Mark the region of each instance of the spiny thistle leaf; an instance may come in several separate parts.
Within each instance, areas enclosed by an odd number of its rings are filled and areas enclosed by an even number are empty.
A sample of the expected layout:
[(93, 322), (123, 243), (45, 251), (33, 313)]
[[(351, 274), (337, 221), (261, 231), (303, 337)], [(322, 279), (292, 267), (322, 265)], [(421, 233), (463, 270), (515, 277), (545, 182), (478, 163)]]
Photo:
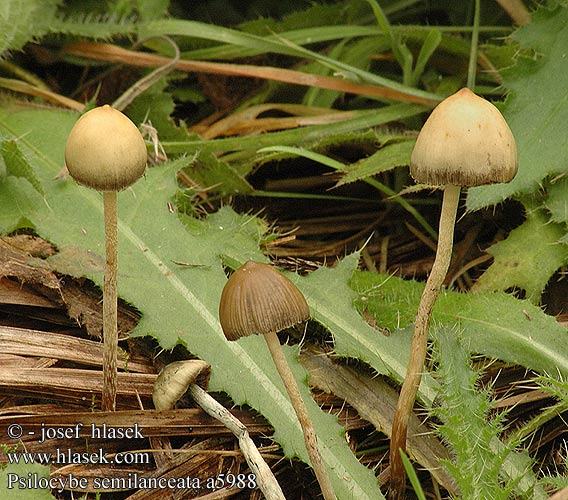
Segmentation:
[[(502, 293), (461, 294), (447, 291), (439, 298), (433, 311), (432, 324), (448, 328), (457, 324), (462, 331), (461, 342), (468, 352), (482, 353), (487, 356), (500, 358), (525, 366), (531, 366), (543, 372), (568, 373), (568, 350), (565, 340), (568, 334), (555, 320), (527, 301), (521, 301)], [(412, 328), (407, 328), (414, 321), (424, 284), (370, 272), (356, 271), (351, 280), (351, 285), (358, 294), (355, 304), (361, 312), (369, 313), (375, 318), (379, 327), (386, 328), (391, 338), (410, 336)], [(502, 471), (515, 485), (516, 490), (524, 496), (530, 492), (532, 498), (546, 498), (544, 491), (536, 485), (536, 478), (527, 468), (526, 457), (516, 454), (508, 454), (503, 461)], [(495, 436), (491, 441), (492, 453), (500, 453), (507, 448)]]
[(221, 194), (245, 194), (253, 192), (252, 186), (231, 165), (219, 158), (214, 154), (205, 152), (198, 154), (187, 170), (192, 180), (196, 181), (202, 188), (210, 188)]
[(542, 376), (534, 380), (544, 391), (549, 393), (557, 399), (564, 402), (568, 406), (568, 380), (563, 378), (559, 379), (555, 379), (547, 376)]
[[(440, 296), (433, 310), (432, 321), (449, 325), (459, 324), (463, 332), (463, 342), (470, 352), (497, 358), (545, 373), (555, 377), (568, 375), (568, 331), (552, 317), (547, 315), (538, 307), (526, 300), (519, 300), (505, 293), (485, 292), (465, 294), (445, 290)], [(391, 330), (394, 336), (398, 328), (404, 328), (414, 321), (424, 284), (391, 276), (359, 271), (354, 274), (351, 283), (359, 295), (356, 305), (362, 311), (366, 310), (374, 316), (380, 326)]]
[(40, 194), (44, 194), (43, 188), (33, 169), (25, 157), (19, 149), (15, 140), (5, 140), (0, 143), (0, 153), (4, 161), (8, 175), (19, 177), (26, 179)]
[(409, 165), (411, 153), (416, 140), (412, 139), (386, 145), (369, 157), (351, 166), (344, 176), (341, 179), (338, 185), (342, 185), (372, 176), (395, 168), (400, 166)]
[(43, 200), (41, 196), (27, 180), (19, 177), (9, 176), (0, 182), (0, 200), (2, 200), (2, 209), (0, 212), (0, 232), (7, 233), (29, 225), (29, 219), (42, 209), (46, 208)]
[[(500, 202), (518, 193), (524, 193), (536, 190), (546, 177), (565, 172), (568, 161), (568, 137), (565, 133), (565, 125), (568, 121), (568, 104), (566, 100), (566, 89), (568, 85), (568, 8), (562, 5), (552, 9), (543, 6), (533, 13), (533, 20), (529, 25), (519, 28), (512, 37), (526, 50), (519, 53), (516, 64), (511, 68), (503, 71), (504, 86), (511, 92), (501, 109), (510, 126), (517, 143), (519, 156), (519, 172), (511, 183), (473, 188), (468, 191), (467, 208), (473, 210)], [(527, 50), (534, 51), (527, 56)]]
[(51, 24), (55, 19), (57, 6), (62, 2), (59, 0), (3, 0), (0, 4), (0, 58), (5, 57), (7, 51), (19, 50), (28, 42), (38, 38), (48, 32)]
[(136, 34), (139, 27), (132, 16), (127, 16), (105, 15), (93, 13), (82, 13), (77, 15), (67, 16), (59, 16), (52, 21), (49, 27), (50, 33), (85, 37), (97, 40), (109, 40), (115, 36), (122, 36)]
[[(303, 278), (293, 275), (289, 276), (304, 293), (311, 308), (313, 318), (328, 328), (333, 334), (335, 353), (341, 356), (361, 359), (369, 364), (377, 373), (386, 374), (402, 383), (406, 370), (409, 348), (409, 337), (402, 335), (385, 336), (367, 324), (352, 306), (357, 294), (347, 285), (357, 265), (360, 256), (356, 253), (346, 257), (334, 268), (322, 267)], [(430, 376), (425, 376), (420, 387), (420, 398), (431, 404), (436, 394), (436, 385)], [(334, 299), (330, 300), (330, 290), (333, 290)]]
[[(39, 484), (44, 481), (48, 481), (50, 474), (49, 466), (37, 464), (30, 464), (20, 463), (18, 464), (9, 464), (4, 468), (0, 467), (0, 493), (11, 500), (55, 500), (56, 497), (53, 496), (48, 488), (40, 488), (34, 487), (32, 482), (30, 487), (27, 481), (35, 481)], [(23, 483), (17, 482), (19, 478)]]
[(494, 256), (494, 261), (478, 280), (474, 286), (475, 291), (504, 291), (513, 287), (517, 287), (526, 291), (526, 297), (534, 303), (539, 303), (542, 292), (552, 275), (562, 266), (568, 263), (568, 244), (560, 243), (561, 239), (566, 232), (566, 228), (562, 225), (548, 221), (548, 217), (542, 210), (536, 209), (527, 211), (527, 218), (525, 222), (513, 230), (506, 239), (495, 244), (488, 249), (488, 253)]
[(551, 215), (552, 222), (568, 224), (568, 176), (564, 175), (562, 178), (558, 179), (554, 182), (551, 182), (547, 190), (548, 191), (545, 203), (546, 207)]
[[(480, 390), (475, 387), (480, 374), (471, 368), (468, 351), (459, 343), (459, 332), (445, 328), (436, 328), (435, 345), (433, 359), (438, 367), (436, 371), (441, 387), (440, 404), (431, 411), (444, 423), (438, 427), (438, 432), (451, 447), (454, 457), (446, 466), (460, 488), (461, 496), (470, 500), (483, 500), (489, 498), (493, 500), (505, 500), (510, 497), (514, 484), (509, 484), (504, 487), (500, 484), (500, 473), (506, 457), (514, 451), (505, 448), (497, 452), (493, 449), (493, 443), (499, 436), (503, 428), (502, 421), (504, 413), (493, 417), (489, 415), (493, 405), (488, 390)], [(527, 471), (531, 468), (528, 461)]]

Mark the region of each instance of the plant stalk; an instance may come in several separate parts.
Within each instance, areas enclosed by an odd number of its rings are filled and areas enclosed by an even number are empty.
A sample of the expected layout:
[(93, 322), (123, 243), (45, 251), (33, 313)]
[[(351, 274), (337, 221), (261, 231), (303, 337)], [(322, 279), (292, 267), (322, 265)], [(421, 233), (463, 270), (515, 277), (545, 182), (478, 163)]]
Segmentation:
[(468, 68), (467, 86), (470, 90), (474, 91), (477, 70), (478, 52), (479, 27), (480, 21), (480, 6), (481, 0), (475, 0), (474, 9), (474, 14), (473, 27), (471, 41), (471, 45)]
[(389, 495), (391, 499), (401, 500), (405, 498), (404, 494), (406, 478), (400, 451), (406, 451), (407, 428), (421, 379), (427, 352), (428, 328), (433, 306), (438, 296), (449, 268), (452, 253), (454, 228), (460, 194), (460, 186), (447, 185), (444, 190), (439, 227), (438, 244), (434, 263), (423, 292), (417, 313), (411, 347), (411, 352), (406, 374), (399, 397), (393, 421), (390, 448), (391, 489)]
[(325, 500), (335, 500), (336, 497), (333, 491), (329, 477), (322, 461), (318, 447), (316, 434), (310, 419), (308, 415), (306, 407), (300, 394), (298, 386), (285, 358), (280, 342), (276, 333), (272, 332), (264, 335), (267, 344), (272, 356), (277, 369), (284, 384), (302, 429), (304, 436), (305, 445), (314, 471), (322, 491), (323, 496)]
[(524, 26), (531, 22), (531, 15), (529, 11), (524, 4), (522, 0), (496, 0), (497, 2), (502, 8), (510, 17), (514, 23), (520, 26)]
[(104, 216), (106, 251), (106, 263), (103, 290), (103, 378), (102, 411), (114, 411), (116, 404), (117, 380), (117, 356), (118, 342), (117, 319), (117, 241), (118, 237), (117, 226), (117, 191), (105, 191), (103, 195), (104, 201)]

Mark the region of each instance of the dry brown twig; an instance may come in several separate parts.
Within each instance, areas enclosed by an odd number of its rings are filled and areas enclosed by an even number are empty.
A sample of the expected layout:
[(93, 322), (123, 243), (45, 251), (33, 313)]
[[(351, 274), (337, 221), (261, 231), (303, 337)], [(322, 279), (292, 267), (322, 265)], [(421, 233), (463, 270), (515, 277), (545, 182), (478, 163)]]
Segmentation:
[(496, 0), (497, 2), (505, 11), (518, 26), (523, 26), (531, 22), (531, 17), (530, 13), (524, 4), (522, 0)]
[[(385, 87), (351, 82), (344, 79), (305, 73), (288, 69), (273, 67), (210, 62), (187, 60), (180, 60), (175, 64), (175, 68), (182, 71), (238, 76), (271, 80), (300, 85), (322, 88), (361, 95), (364, 95), (404, 102), (416, 103), (431, 106), (435, 105), (438, 101), (413, 95)], [(108, 43), (79, 42), (66, 45), (62, 50), (62, 54), (76, 56), (94, 60), (119, 63), (142, 67), (152, 67), (161, 66), (170, 62), (170, 58), (148, 53), (129, 50)]]

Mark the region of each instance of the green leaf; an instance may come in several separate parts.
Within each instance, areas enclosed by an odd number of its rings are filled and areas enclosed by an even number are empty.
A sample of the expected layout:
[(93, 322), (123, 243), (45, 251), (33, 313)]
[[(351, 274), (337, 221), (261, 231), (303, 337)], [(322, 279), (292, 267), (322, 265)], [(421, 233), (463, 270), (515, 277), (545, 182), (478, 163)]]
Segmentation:
[(376, 0), (367, 0), (367, 3), (371, 6), (374, 15), (377, 21), (378, 25), (382, 32), (389, 33), (390, 31), (390, 24), (387, 17), (379, 4)]
[(548, 377), (543, 377), (536, 378), (535, 382), (540, 386), (543, 391), (547, 392), (560, 401), (564, 406), (568, 408), (568, 380), (559, 380)]
[(12, 500), (50, 500), (55, 499), (48, 488), (38, 488), (34, 487), (34, 480), (36, 483), (48, 481), (50, 470), (48, 466), (37, 464), (9, 464), (4, 468), (0, 467), (0, 497)]
[[(444, 423), (438, 427), (438, 432), (452, 448), (453, 460), (446, 465), (459, 487), (462, 497), (473, 500), (483, 500), (487, 498), (505, 500), (510, 498), (513, 485), (510, 481), (504, 488), (501, 484), (500, 477), (503, 464), (509, 454), (513, 453), (512, 449), (506, 447), (497, 451), (492, 444), (497, 441), (503, 429), (503, 413), (491, 416), (493, 404), (490, 398), (489, 389), (478, 389), (476, 385), (480, 374), (471, 368), (469, 354), (460, 343), (460, 334), (456, 329), (442, 327), (436, 329), (435, 339), (434, 361), (437, 365), (438, 378), (441, 382), (440, 403), (432, 412)], [(517, 455), (526, 465), (527, 474), (530, 470), (531, 463), (527, 455)]]
[(3, 182), (4, 180), (7, 176), (7, 170), (5, 162), (1, 155), (0, 156), (0, 182)]
[[(359, 256), (356, 252), (348, 256), (337, 264), (334, 268), (323, 267), (311, 273), (305, 278), (289, 275), (306, 297), (310, 306), (313, 318), (325, 326), (333, 335), (335, 353), (340, 356), (359, 359), (369, 364), (377, 373), (388, 375), (401, 383), (405, 377), (410, 341), (410, 332), (401, 332), (400, 334), (387, 336), (368, 325), (353, 307), (353, 301), (357, 296), (348, 284), (358, 264)], [(431, 404), (436, 396), (436, 384), (427, 374), (422, 380), (419, 393), (421, 399)]]
[(53, 20), (49, 26), (49, 32), (56, 34), (63, 34), (91, 38), (97, 40), (109, 40), (115, 36), (124, 36), (134, 34), (138, 31), (138, 26), (130, 16), (111, 16), (88, 12), (81, 11), (64, 17), (58, 17)]
[[(331, 108), (336, 99), (342, 94), (341, 92), (318, 88), (319, 87), (310, 87), (306, 92), (302, 101), (302, 103), (308, 106)], [(333, 71), (329, 68), (316, 63), (311, 63), (303, 67), (303, 71), (309, 72), (313, 74), (329, 76)], [(346, 62), (346, 58), (342, 56), (345, 52), (345, 48), (347, 41), (347, 39), (342, 40), (333, 47), (329, 53), (330, 58), (339, 59)], [(359, 63), (367, 64), (367, 62), (363, 59), (359, 59)]]
[(325, 200), (332, 201), (334, 200), (339, 201), (354, 201), (362, 203), (368, 203), (373, 204), (377, 202), (364, 198), (348, 197), (307, 193), (272, 191), (267, 191), (255, 189), (246, 195), (257, 197), (278, 198), (299, 199)]
[[(382, 47), (385, 43), (389, 49), (391, 42), (390, 36), (381, 32), (377, 27), (363, 26), (348, 24), (327, 26), (323, 25), (302, 29), (292, 29), (291, 31), (279, 32), (272, 27), (266, 20), (261, 20), (262, 29), (255, 29), (256, 35), (265, 35), (264, 38), (271, 40), (286, 40), (300, 46), (359, 37), (368, 37), (373, 38), (375, 43)], [(267, 52), (265, 46), (245, 47), (241, 45), (225, 44), (204, 48), (200, 48), (182, 53), (182, 58), (203, 60), (220, 59), (228, 60), (253, 56)], [(469, 42), (460, 36), (444, 33), (439, 49), (447, 54), (464, 59), (468, 57), (470, 46)], [(396, 25), (391, 27), (391, 32), (401, 33), (414, 46), (422, 45), (433, 27), (420, 26)], [(441, 32), (450, 30), (454, 27), (440, 26), (436, 29)], [(342, 18), (343, 23), (348, 20)]]
[(513, 37), (524, 48), (534, 50), (534, 54), (527, 56), (525, 51), (518, 56), (517, 65), (503, 72), (504, 85), (510, 92), (502, 110), (517, 142), (519, 159), (519, 172), (511, 183), (472, 188), (468, 191), (467, 208), (473, 210), (500, 202), (517, 193), (529, 192), (538, 189), (545, 177), (565, 172), (568, 161), (568, 137), (564, 132), (568, 117), (568, 106), (566, 90), (568, 86), (568, 7), (559, 7), (553, 10), (542, 7), (533, 14), (533, 21), (528, 25), (517, 30)]
[(293, 43), (280, 37), (275, 38), (262, 37), (219, 26), (210, 25), (194, 21), (174, 19), (153, 21), (141, 27), (141, 36), (153, 36), (164, 35), (193, 37), (206, 39), (270, 53), (289, 55), (313, 60), (349, 75), (354, 75), (363, 82), (384, 86), (411, 95), (430, 100), (438, 101), (439, 97), (433, 94), (404, 85), (392, 80), (341, 62)]
[(135, 123), (150, 122), (159, 133), (160, 142), (169, 140), (182, 141), (188, 139), (188, 134), (185, 128), (176, 125), (171, 117), (174, 110), (175, 106), (172, 96), (166, 89), (167, 83), (166, 78), (162, 78), (139, 96), (124, 110)]
[(412, 74), (411, 84), (414, 85), (418, 84), (425, 69), (427, 63), (442, 41), (442, 35), (440, 31), (436, 29), (432, 29), (425, 38), (417, 58), (416, 64)]
[[(328, 328), (333, 335), (335, 352), (339, 356), (364, 360), (379, 374), (386, 374), (400, 382), (405, 375), (412, 332), (412, 328), (399, 329), (410, 325), (414, 319), (423, 285), (373, 273), (355, 271), (358, 261), (358, 254), (352, 254), (344, 259), (334, 268), (321, 268), (304, 278), (294, 275), (288, 275), (302, 291), (308, 300), (313, 318)], [(471, 318), (464, 318), (463, 324), (471, 329), (467, 331), (468, 338), (479, 335), (483, 337), (479, 342), (466, 345), (472, 351), (483, 352), (485, 336), (479, 331), (486, 324), (494, 323), (494, 329), (486, 335), (493, 338), (493, 345), (486, 346), (489, 351), (494, 347), (500, 352), (507, 349), (505, 345), (511, 340), (501, 333), (503, 327), (493, 315), (499, 318), (503, 316), (502, 308), (508, 311), (516, 300), (507, 295), (501, 294), (503, 301), (500, 308), (492, 310), (484, 304), (466, 308), (461, 302), (452, 308), (452, 312), (471, 314)], [(526, 468), (526, 459), (517, 455), (508, 455), (503, 465), (503, 472), (514, 481), (518, 481), (517, 488), (520, 492), (532, 491), (535, 486), (536, 479)], [(560, 361), (568, 374), (568, 350), (565, 339), (568, 333), (538, 308), (527, 304), (535, 314), (534, 330), (529, 328), (528, 336), (537, 334), (544, 326), (556, 325), (556, 330), (544, 339), (554, 338), (555, 345), (562, 346), (563, 354)], [(419, 390), (419, 398), (430, 408), (439, 390), (438, 383), (428, 374), (424, 374)], [(393, 330), (387, 335), (367, 324), (352, 306), (355, 299), (359, 308), (375, 315), (378, 324), (387, 326)], [(555, 352), (539, 356), (545, 371), (556, 365)], [(505, 447), (497, 438), (490, 443), (494, 453), (499, 453)], [(518, 306), (514, 323), (529, 322)], [(362, 286), (368, 295), (358, 297), (347, 284), (348, 280), (356, 291)], [(382, 313), (390, 307), (392, 323), (385, 323)], [(547, 498), (538, 488), (533, 498)], [(447, 323), (454, 324), (457, 318), (451, 316), (444, 318)], [(436, 309), (446, 312), (447, 303)], [(388, 300), (376, 293), (384, 290)], [(512, 336), (514, 340), (521, 332), (514, 331)], [(531, 358), (535, 353), (529, 352), (527, 358)], [(536, 318), (537, 310), (542, 318)], [(515, 351), (518, 346), (513, 346), (511, 351)], [(487, 355), (497, 357), (494, 352)], [(502, 336), (496, 339), (496, 332)], [(515, 354), (511, 356), (525, 359)], [(452, 294), (464, 298), (461, 294)], [(538, 345), (533, 350), (538, 351)]]
[(268, 147), (260, 149), (256, 152), (261, 153), (271, 153), (271, 152), (288, 154), (301, 156), (315, 162), (320, 163), (336, 170), (345, 170), (345, 165), (342, 163), (328, 156), (302, 148), (287, 146), (276, 146), (272, 147)]
[(426, 500), (426, 497), (416, 472), (405, 452), (400, 449), (402, 461), (406, 474), (408, 477), (418, 500)]
[(7, 233), (22, 227), (29, 225), (28, 219), (42, 209), (48, 209), (41, 196), (26, 179), (10, 176), (0, 182), (0, 232)]
[[(288, 146), (274, 146), (260, 149), (258, 152), (279, 152), (287, 154), (295, 154), (323, 164), (331, 168), (342, 171), (346, 171), (348, 166), (330, 157), (301, 148)], [(437, 238), (436, 233), (418, 211), (403, 198), (397, 195), (397, 193), (387, 186), (374, 179), (367, 178), (363, 178), (364, 182), (374, 187), (381, 192), (389, 196), (394, 197), (395, 201), (411, 214), (412, 214), (419, 223), (432, 237)]]
[(162, 17), (166, 15), (170, 2), (170, 0), (136, 0), (137, 8), (140, 14), (141, 19), (145, 21), (150, 19), (154, 19)]
[[(298, 360), (298, 346), (292, 347), (284, 346), (285, 354), (290, 367), (299, 383), (300, 391), (308, 409), (311, 418), (314, 423), (323, 460), (333, 471), (332, 482), (338, 498), (367, 498), (371, 500), (385, 500), (372, 473), (361, 466), (354, 455), (345, 451), (349, 449), (346, 445), (345, 431), (338, 423), (336, 417), (322, 412), (311, 396), (307, 383), (308, 374)], [(280, 390), (280, 396), (287, 400), (287, 396), (279, 375), (274, 368), (274, 363), (267, 351), (265, 342), (256, 336), (250, 336), (237, 341), (241, 346), (254, 356), (255, 360), (274, 386)], [(289, 433), (297, 433), (299, 429), (298, 424), (294, 422), (294, 426), (279, 425), (275, 427), (274, 439), (278, 442), (283, 444), (284, 451), (289, 456), (305, 456), (304, 445), (298, 441), (293, 448), (286, 445), (291, 442)], [(289, 419), (295, 421), (295, 415), (289, 403), (285, 411), (292, 410)], [(343, 450), (340, 461), (336, 457), (337, 450)], [(342, 484), (340, 488), (338, 484), (342, 477), (349, 479)], [(269, 414), (267, 407), (259, 410), (265, 415)], [(241, 377), (233, 371), (232, 377)], [(258, 391), (254, 387), (251, 391)]]
[[(248, 404), (262, 413), (274, 426), (277, 438), (288, 456), (297, 456), (308, 462), (301, 428), (262, 338), (251, 337), (238, 342), (227, 342), (221, 330), (217, 315), (219, 298), (226, 279), (222, 262), (237, 264), (249, 259), (266, 260), (259, 250), (259, 241), (267, 228), (255, 217), (236, 215), (228, 206), (204, 220), (180, 217), (170, 212), (168, 202), (177, 191), (176, 173), (187, 160), (182, 158), (165, 166), (149, 168), (144, 179), (119, 194), (119, 295), (143, 313), (134, 335), (153, 335), (165, 349), (171, 349), (180, 341), (193, 353), (212, 364), (211, 390), (227, 392), (236, 404)], [(44, 187), (48, 209), (34, 212), (30, 217), (37, 233), (55, 243), (59, 249), (78, 246), (99, 256), (103, 255), (102, 199), (99, 193), (77, 185), (72, 179), (54, 180), (63, 161), (64, 144), (68, 133), (77, 118), (77, 114), (58, 110), (2, 109), (0, 113), (0, 132), (9, 137), (19, 137), (19, 144)], [(297, 371), (308, 408), (321, 443), (322, 455), (339, 498), (382, 499), (374, 474), (355, 459), (345, 440), (339, 438), (338, 424), (330, 425), (330, 417), (320, 410), (314, 400), (308, 397), (304, 373)], [(102, 283), (102, 273), (88, 266), (83, 272), (98, 284)]]
[(44, 194), (43, 189), (40, 182), (26, 158), (19, 149), (16, 140), (4, 140), (0, 146), (0, 153), (4, 161), (6, 168), (8, 174), (17, 177), (25, 178), (40, 194)]
[[(568, 375), (568, 330), (560, 325), (555, 319), (527, 300), (519, 300), (507, 294), (498, 292), (462, 293), (447, 291), (441, 294), (434, 308), (432, 318), (433, 324), (452, 325), (458, 324), (463, 334), (463, 342), (470, 352), (496, 358), (556, 377)], [(392, 331), (391, 336), (398, 336), (397, 330), (413, 324), (424, 284), (369, 272), (355, 272), (351, 283), (359, 295), (356, 304), (361, 311), (366, 310), (375, 317), (379, 325)]]
[(252, 186), (228, 163), (219, 159), (212, 153), (205, 152), (198, 155), (187, 170), (191, 178), (204, 188), (212, 188), (217, 192), (224, 194), (245, 194), (253, 192)]
[(371, 156), (347, 168), (347, 172), (336, 185), (341, 185), (364, 179), (400, 166), (409, 165), (410, 161), (410, 157), (415, 143), (415, 139), (405, 140), (384, 146)]
[(404, 42), (399, 34), (395, 34), (391, 32), (390, 34), (391, 42), (391, 46), (396, 59), (402, 70), (404, 84), (409, 86), (412, 85), (411, 79), (412, 79), (413, 54)]
[(549, 185), (548, 192), (545, 204), (551, 215), (551, 220), (558, 223), (568, 223), (568, 177), (564, 177)]
[(330, 137), (367, 129), (420, 114), (425, 110), (424, 106), (404, 104), (394, 104), (377, 109), (369, 110), (353, 111), (349, 118), (344, 121), (322, 125), (311, 125), (290, 130), (268, 133), (260, 135), (207, 140), (197, 138), (193, 140), (174, 142), (164, 142), (163, 146), (168, 153), (187, 153), (191, 154), (197, 151), (225, 152), (232, 151), (256, 151), (262, 147), (290, 145), (304, 145), (325, 140)]
[[(568, 373), (568, 331), (540, 309), (527, 301), (518, 300), (506, 294), (499, 293), (462, 294), (454, 292), (446, 292), (441, 294), (433, 310), (432, 325), (453, 327), (457, 325), (463, 333), (462, 338), (464, 347), (471, 353), (477, 353), (515, 363), (555, 377), (566, 377)], [(400, 331), (413, 323), (423, 289), (425, 284), (370, 272), (356, 271), (351, 280), (351, 285), (358, 294), (355, 304), (360, 311), (372, 314), (379, 325), (390, 330), (390, 338), (410, 334), (409, 330)], [(526, 456), (513, 454), (504, 459), (502, 472), (516, 483), (515, 489), (528, 498), (547, 499), (546, 493), (536, 485), (536, 479), (527, 467)], [(507, 447), (500, 441), (494, 438), (490, 444), (494, 453), (500, 453)]]
[(0, 38), (0, 58), (5, 57), (6, 51), (13, 50), (19, 50), (28, 42), (42, 36), (49, 30), (50, 23), (54, 21), (56, 10), (59, 0), (3, 0), (0, 4), (0, 33), (2, 34)]
[[(267, 34), (266, 38), (273, 40), (277, 40), (282, 37), (297, 45), (302, 45), (325, 42), (363, 36), (374, 36), (381, 35), (375, 27), (342, 25), (338, 26), (317, 26), (306, 29), (297, 29), (281, 33), (277, 35), (273, 34), (266, 22), (263, 22), (263, 32)], [(248, 48), (228, 44), (182, 52), (182, 58), (187, 59), (205, 60), (218, 59), (230, 60), (236, 58), (249, 57), (264, 53), (263, 48)]]
[(513, 230), (506, 239), (495, 244), (486, 251), (494, 257), (494, 262), (477, 281), (474, 287), (476, 291), (487, 291), (506, 290), (513, 287), (517, 287), (526, 291), (526, 297), (533, 302), (538, 303), (541, 295), (550, 278), (560, 267), (568, 262), (568, 245), (559, 242), (566, 231), (565, 227), (549, 221), (545, 213), (541, 210), (530, 210), (527, 214), (527, 218), (525, 222)]
[[(281, 19), (263, 19), (258, 23), (262, 26), (257, 34), (261, 35), (265, 35), (269, 33), (280, 33), (284, 31), (311, 28), (317, 28), (321, 26), (338, 24), (341, 22), (354, 21), (353, 17), (349, 15), (348, 6), (341, 2), (335, 3), (305, 3), (301, 2), (296, 5), (293, 11), (289, 12)], [(266, 26), (267, 21), (272, 21), (268, 28)], [(244, 28), (244, 24), (249, 24), (245, 23), (239, 27)]]

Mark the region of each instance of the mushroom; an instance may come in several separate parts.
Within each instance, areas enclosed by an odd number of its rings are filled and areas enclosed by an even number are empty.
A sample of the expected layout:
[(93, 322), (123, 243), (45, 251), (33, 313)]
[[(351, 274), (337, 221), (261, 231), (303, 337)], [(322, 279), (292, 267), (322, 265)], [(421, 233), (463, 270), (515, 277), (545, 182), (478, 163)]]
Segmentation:
[(226, 338), (231, 341), (253, 334), (262, 334), (267, 344), (301, 426), (308, 455), (325, 499), (328, 500), (336, 498), (319, 452), (316, 435), (294, 377), (287, 363), (277, 335), (280, 331), (307, 320), (310, 315), (309, 308), (304, 297), (295, 285), (273, 267), (267, 264), (248, 261), (231, 275), (222, 292), (219, 310), (219, 319)]
[(204, 361), (200, 360), (187, 360), (174, 362), (167, 365), (161, 370), (155, 381), (152, 396), (154, 407), (158, 410), (166, 410), (173, 409), (176, 404), (188, 390), (191, 386), (195, 385), (198, 387), (207, 387), (210, 373), (210, 365)]
[[(517, 152), (515, 140), (504, 118), (496, 107), (467, 88), (463, 88), (440, 103), (434, 110), (422, 128), (411, 156), (410, 172), (413, 178), (419, 182), (444, 187), (443, 199), (439, 227), (439, 236), (435, 260), (422, 295), (416, 318), (409, 362), (393, 421), (390, 449), (391, 479), (395, 482), (404, 482), (404, 471), (399, 450), (405, 450), (408, 423), (421, 378), (427, 350), (428, 327), (432, 309), (439, 293), (448, 270), (452, 253), (454, 228), (461, 187), (467, 187), (511, 181), (517, 172)], [(400, 492), (404, 489), (395, 483), (390, 489)]]
[(206, 392), (210, 370), (210, 364), (200, 360), (186, 360), (171, 363), (165, 366), (158, 376), (155, 382), (152, 396), (155, 408), (159, 410), (172, 410), (180, 398), (189, 391), (193, 399), (205, 412), (225, 425), (238, 439), (241, 450), (249, 466), (255, 477), (259, 487), (267, 500), (285, 500), (285, 497), (275, 477), (252, 440), (245, 425), (236, 418), (222, 405)]
[(65, 163), (70, 175), (80, 184), (103, 192), (106, 251), (106, 262), (103, 291), (103, 382), (102, 405), (103, 411), (114, 411), (116, 398), (118, 337), (117, 324), (117, 192), (131, 185), (143, 175), (147, 160), (147, 153), (145, 143), (138, 129), (125, 115), (109, 106), (105, 105), (93, 109), (84, 114), (75, 124), (68, 137), (65, 149)]

